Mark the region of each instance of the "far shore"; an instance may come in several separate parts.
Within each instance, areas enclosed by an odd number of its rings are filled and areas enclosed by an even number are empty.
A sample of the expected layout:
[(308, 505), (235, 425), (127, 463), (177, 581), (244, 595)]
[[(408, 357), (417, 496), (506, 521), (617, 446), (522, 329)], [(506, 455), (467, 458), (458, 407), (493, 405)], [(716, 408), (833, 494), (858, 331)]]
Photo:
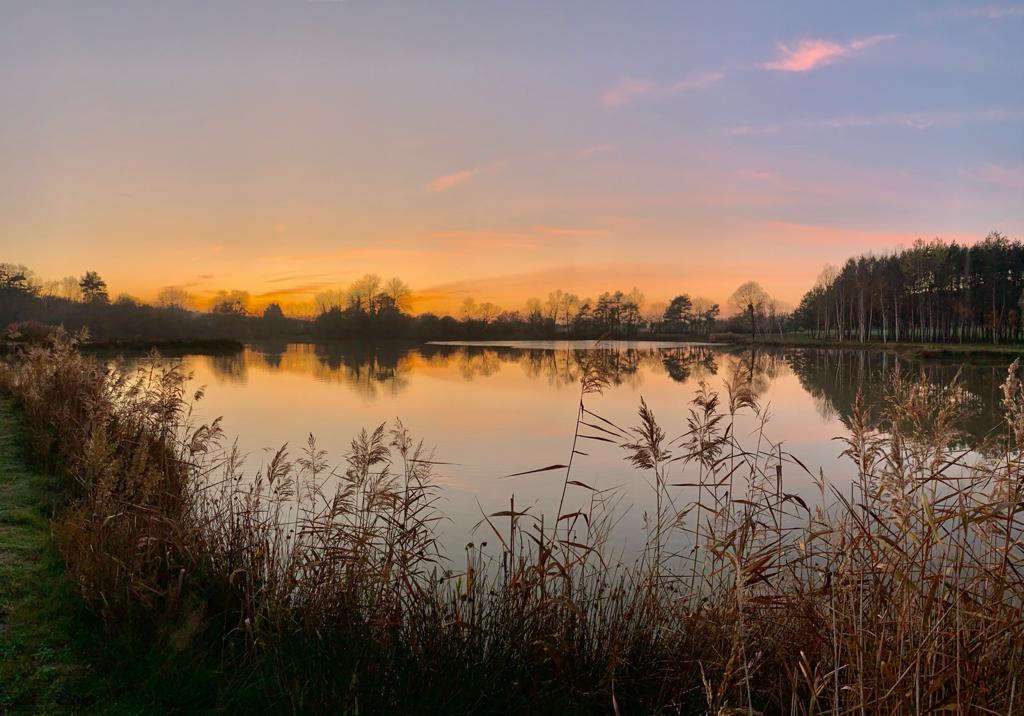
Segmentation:
[(850, 350), (878, 350), (898, 353), (912, 357), (929, 358), (998, 357), (1005, 356), (1024, 356), (1024, 344), (947, 343), (875, 341), (862, 342), (851, 340), (839, 341), (834, 338), (824, 339), (801, 335), (788, 334), (769, 336), (759, 336), (753, 339), (749, 336), (738, 334), (713, 334), (711, 339), (720, 345), (738, 345), (767, 347), (818, 348), (828, 348)]
[[(157, 350), (169, 354), (188, 352), (231, 353), (242, 351), (248, 345), (260, 345), (268, 342), (289, 343), (308, 343), (324, 345), (339, 343), (427, 345), (444, 346), (500, 346), (512, 344), (564, 342), (595, 344), (599, 342), (614, 343), (658, 343), (731, 348), (805, 348), (885, 351), (916, 358), (952, 359), (973, 358), (1008, 358), (1024, 356), (1024, 344), (937, 343), (921, 342), (866, 341), (826, 339), (797, 334), (751, 336), (738, 333), (713, 333), (709, 335), (649, 334), (629, 337), (579, 338), (570, 336), (530, 337), (517, 336), (501, 337), (436, 339), (421, 339), (405, 337), (357, 337), (327, 340), (313, 336), (293, 335), (246, 338), (142, 339), (93, 340), (82, 343), (81, 347), (88, 351), (105, 352)], [(0, 353), (10, 353), (22, 342), (0, 341)]]

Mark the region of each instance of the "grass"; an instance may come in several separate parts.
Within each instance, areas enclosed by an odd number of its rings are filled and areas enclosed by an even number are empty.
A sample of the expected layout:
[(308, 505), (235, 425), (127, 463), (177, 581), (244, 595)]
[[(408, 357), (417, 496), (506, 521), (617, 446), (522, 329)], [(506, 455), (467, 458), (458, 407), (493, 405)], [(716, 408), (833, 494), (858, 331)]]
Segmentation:
[(214, 709), (217, 697), (210, 672), (178, 652), (168, 655), (136, 638), (131, 632), (112, 633), (105, 628), (71, 581), (53, 537), (54, 517), (67, 504), (68, 490), (62, 478), (31, 466), (23, 449), (21, 414), (11, 397), (0, 393), (0, 714), (91, 714), (130, 715), (160, 713), (201, 713)]
[[(135, 373), (105, 369), (64, 340), (27, 350), (0, 380), (21, 401), (28, 453), (60, 470), (65, 502), (53, 530), (79, 594), (115, 643), (137, 644), (116, 650), (183, 712), (212, 706), (224, 710), (362, 713), (793, 713), (1019, 712), (1024, 706), (1024, 579), (1024, 455), (1024, 393), (1014, 364), (1004, 385), (1005, 425), (985, 457), (953, 451), (959, 420), (956, 386), (928, 386), (898, 379), (888, 386), (884, 420), (875, 422), (858, 400), (842, 440), (857, 476), (852, 485), (831, 483), (773, 442), (746, 374), (732, 374), (720, 391), (703, 384), (692, 399), (684, 426), (667, 431), (642, 401), (634, 425), (588, 407), (608, 382), (607, 353), (591, 352), (582, 368), (576, 427), (567, 442), (565, 463), (529, 471), (562, 481), (561, 500), (543, 513), (511, 503), (481, 516), (482, 541), (449, 559), (437, 551), (433, 526), (442, 518), (431, 453), (398, 423), (359, 433), (336, 470), (313, 438), (296, 452), (283, 447), (258, 469), (250, 469), (224, 439), (220, 422), (194, 426), (180, 368), (154, 356)], [(621, 512), (615, 493), (587, 484), (572, 460), (598, 442), (617, 446), (650, 489), (646, 548), (636, 561), (624, 560), (608, 537)], [(821, 501), (813, 505), (783, 490), (792, 471), (803, 472), (818, 485)], [(753, 417), (760, 427), (750, 439), (735, 430), (738, 414)]]
[(862, 344), (856, 340), (838, 341), (834, 338), (818, 339), (804, 334), (762, 335), (753, 340), (746, 334), (728, 333), (712, 334), (711, 340), (721, 343), (787, 347), (818, 347), (880, 350), (901, 353), (912, 357), (933, 358), (1018, 356), (1024, 353), (1024, 344), (961, 343), (901, 342), (870, 340)]
[(96, 645), (100, 632), (93, 616), (72, 587), (51, 536), (51, 515), (63, 499), (58, 478), (27, 467), (21, 448), (21, 431), (18, 414), (10, 397), (0, 396), (0, 713), (62, 714), (67, 713), (146, 713), (142, 707), (104, 672)]

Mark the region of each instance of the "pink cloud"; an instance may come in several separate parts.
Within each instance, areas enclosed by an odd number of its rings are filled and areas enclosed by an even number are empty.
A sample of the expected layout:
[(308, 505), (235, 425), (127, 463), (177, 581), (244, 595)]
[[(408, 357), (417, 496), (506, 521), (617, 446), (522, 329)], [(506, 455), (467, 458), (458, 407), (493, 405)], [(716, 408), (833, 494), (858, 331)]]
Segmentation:
[(748, 234), (753, 241), (758, 243), (766, 241), (814, 246), (839, 246), (862, 251), (864, 247), (873, 247), (880, 250), (889, 250), (911, 245), (917, 238), (928, 238), (932, 236), (940, 236), (945, 239), (968, 243), (975, 241), (979, 237), (943, 231), (933, 233), (925, 232), (901, 232), (858, 229), (835, 226), (827, 226), (770, 220), (756, 221), (749, 222), (750, 229)]
[(429, 182), (426, 186), (426, 190), (433, 193), (442, 192), (468, 181), (480, 173), (483, 169), (475, 168), (440, 176)]
[(836, 129), (882, 127), (901, 127), (909, 129), (924, 130), (933, 128), (962, 126), (967, 124), (1016, 121), (1024, 119), (1024, 110), (997, 108), (963, 111), (933, 110), (918, 112), (891, 113), (872, 115), (848, 115), (818, 119), (799, 119), (785, 123), (739, 126), (727, 128), (725, 132), (730, 135), (737, 136), (777, 134), (787, 129)]
[(690, 73), (679, 81), (669, 84), (662, 84), (649, 79), (637, 78), (625, 78), (621, 79), (605, 91), (600, 98), (605, 107), (620, 107), (642, 98), (665, 98), (689, 91), (707, 88), (719, 82), (725, 75), (720, 72)]
[(984, 183), (1007, 189), (1024, 191), (1024, 165), (1010, 166), (1004, 166), (993, 164), (985, 164), (976, 174), (977, 178)]
[(817, 67), (830, 64), (841, 58), (863, 49), (894, 38), (894, 35), (876, 35), (867, 37), (854, 39), (844, 45), (827, 40), (815, 39), (801, 40), (794, 48), (779, 43), (780, 56), (774, 60), (760, 64), (763, 69), (793, 72), (807, 72)]
[(622, 78), (602, 94), (601, 101), (606, 107), (615, 107), (625, 105), (637, 97), (648, 95), (654, 91), (657, 85), (649, 80), (634, 78)]
[(501, 161), (496, 161), (486, 165), (464, 170), (440, 176), (427, 183), (425, 187), (426, 191), (434, 193), (442, 192), (464, 183), (481, 174), (500, 170), (505, 163)]

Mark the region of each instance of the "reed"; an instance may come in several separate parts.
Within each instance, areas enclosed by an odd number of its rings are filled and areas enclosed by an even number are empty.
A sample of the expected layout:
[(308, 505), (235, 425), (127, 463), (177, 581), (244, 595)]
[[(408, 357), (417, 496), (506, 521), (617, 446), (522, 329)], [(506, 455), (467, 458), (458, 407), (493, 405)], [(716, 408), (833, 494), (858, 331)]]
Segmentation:
[[(708, 384), (696, 391), (683, 432), (673, 437), (642, 402), (635, 427), (591, 410), (587, 401), (604, 387), (600, 352), (582, 366), (578, 419), (565, 464), (536, 470), (563, 476), (563, 498), (554, 515), (515, 506), (483, 515), (479, 541), (468, 545), (463, 559), (440, 553), (435, 537), (441, 511), (433, 455), (399, 423), (364, 431), (351, 442), (343, 467), (335, 470), (312, 436), (297, 452), (283, 446), (257, 468), (248, 468), (218, 422), (195, 426), (184, 374), (155, 354), (136, 371), (101, 365), (59, 335), (47, 346), (29, 347), (1, 370), (2, 385), (19, 398), (33, 454), (67, 477), (67, 505), (56, 518), (55, 535), (81, 595), (102, 615), (108, 628), (216, 674), (205, 695), (207, 705), (371, 713), (794, 713), (1020, 712), (1024, 671), (1022, 453), (1024, 395), (1014, 363), (1004, 386), (1006, 427), (983, 452), (955, 451), (958, 413), (954, 386), (940, 391), (899, 379), (890, 384), (881, 422), (871, 418), (859, 400), (841, 443), (858, 476), (849, 489), (813, 473), (769, 437), (767, 416), (739, 375), (726, 382), (724, 399)], [(636, 561), (624, 558), (609, 536), (623, 509), (616, 493), (587, 484), (572, 470), (572, 459), (593, 442), (613, 443), (652, 488), (647, 547)], [(806, 473), (821, 493), (817, 505), (786, 491), (786, 477)], [(756, 435), (739, 437), (738, 416), (755, 419)]]

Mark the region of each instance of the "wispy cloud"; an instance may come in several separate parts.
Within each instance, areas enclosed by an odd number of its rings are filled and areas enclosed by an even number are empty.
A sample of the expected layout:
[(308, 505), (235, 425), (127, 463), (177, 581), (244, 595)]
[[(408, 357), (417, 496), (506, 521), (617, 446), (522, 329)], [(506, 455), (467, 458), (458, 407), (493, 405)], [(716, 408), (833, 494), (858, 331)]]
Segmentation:
[(778, 45), (779, 55), (776, 59), (760, 64), (761, 68), (769, 70), (795, 72), (806, 72), (818, 67), (831, 64), (841, 58), (885, 41), (894, 39), (895, 35), (884, 35), (880, 34), (852, 40), (844, 44), (821, 39), (804, 39), (792, 47), (781, 43)]
[(465, 183), (478, 176), (485, 173), (499, 170), (503, 165), (503, 161), (496, 161), (486, 165), (463, 170), (439, 176), (429, 182), (425, 186), (425, 190), (431, 193), (437, 193), (446, 191), (452, 188)]
[(784, 130), (787, 126), (780, 123), (772, 124), (742, 125), (730, 127), (725, 130), (727, 134), (735, 136), (752, 136), (778, 134)]
[(255, 294), (253, 297), (258, 300), (269, 300), (282, 297), (309, 296), (323, 290), (338, 286), (338, 283), (326, 281), (317, 281), (298, 284), (282, 288), (276, 288), (270, 291)]
[(994, 164), (985, 164), (974, 174), (980, 181), (1000, 188), (1024, 191), (1024, 165), (1006, 166)]
[(843, 115), (829, 118), (792, 120), (788, 122), (737, 126), (726, 129), (727, 133), (734, 136), (778, 134), (788, 129), (835, 129), (881, 127), (900, 127), (917, 130), (946, 127), (951, 127), (977, 123), (1019, 121), (1024, 119), (1024, 110), (1020, 109), (990, 108), (990, 109), (967, 111), (935, 110), (901, 113), (888, 113), (872, 115)]
[(432, 238), (440, 240), (445, 244), (468, 248), (528, 248), (536, 246), (537, 238), (533, 233), (522, 231), (507, 231), (484, 228), (482, 229), (464, 229), (437, 231), (431, 234)]
[(689, 74), (677, 82), (671, 83), (660, 83), (649, 79), (637, 78), (622, 78), (602, 93), (601, 98), (602, 104), (607, 107), (621, 107), (639, 99), (647, 98), (660, 99), (669, 97), (682, 93), (709, 87), (720, 81), (725, 75), (721, 72), (703, 72)]
[(605, 229), (584, 227), (547, 226), (542, 225), (522, 230), (503, 230), (487, 228), (435, 231), (430, 236), (447, 244), (464, 248), (518, 248), (522, 249), (533, 248), (541, 248), (552, 245), (552, 238), (569, 239), (599, 236), (607, 233)]
[(482, 171), (482, 168), (475, 168), (460, 171), (440, 176), (430, 181), (426, 186), (426, 190), (433, 193), (442, 192), (464, 183), (476, 176)]
[(314, 279), (323, 279), (336, 276), (334, 272), (319, 272), (321, 273), (292, 274), (277, 276), (265, 279), (265, 282), (269, 284), (282, 283), (293, 283), (299, 281), (310, 281)]
[[(780, 220), (754, 220), (749, 222), (748, 235), (759, 243), (765, 241), (813, 246), (839, 246), (862, 247), (866, 246), (890, 248), (909, 245), (922, 234), (911, 232), (900, 232), (809, 224)], [(943, 234), (944, 238), (964, 240), (963, 236)]]
[(992, 20), (1016, 18), (1024, 18), (1024, 4), (1004, 4), (998, 5), (953, 7), (937, 11), (928, 15), (927, 18), (941, 20), (945, 19), (952, 20)]

